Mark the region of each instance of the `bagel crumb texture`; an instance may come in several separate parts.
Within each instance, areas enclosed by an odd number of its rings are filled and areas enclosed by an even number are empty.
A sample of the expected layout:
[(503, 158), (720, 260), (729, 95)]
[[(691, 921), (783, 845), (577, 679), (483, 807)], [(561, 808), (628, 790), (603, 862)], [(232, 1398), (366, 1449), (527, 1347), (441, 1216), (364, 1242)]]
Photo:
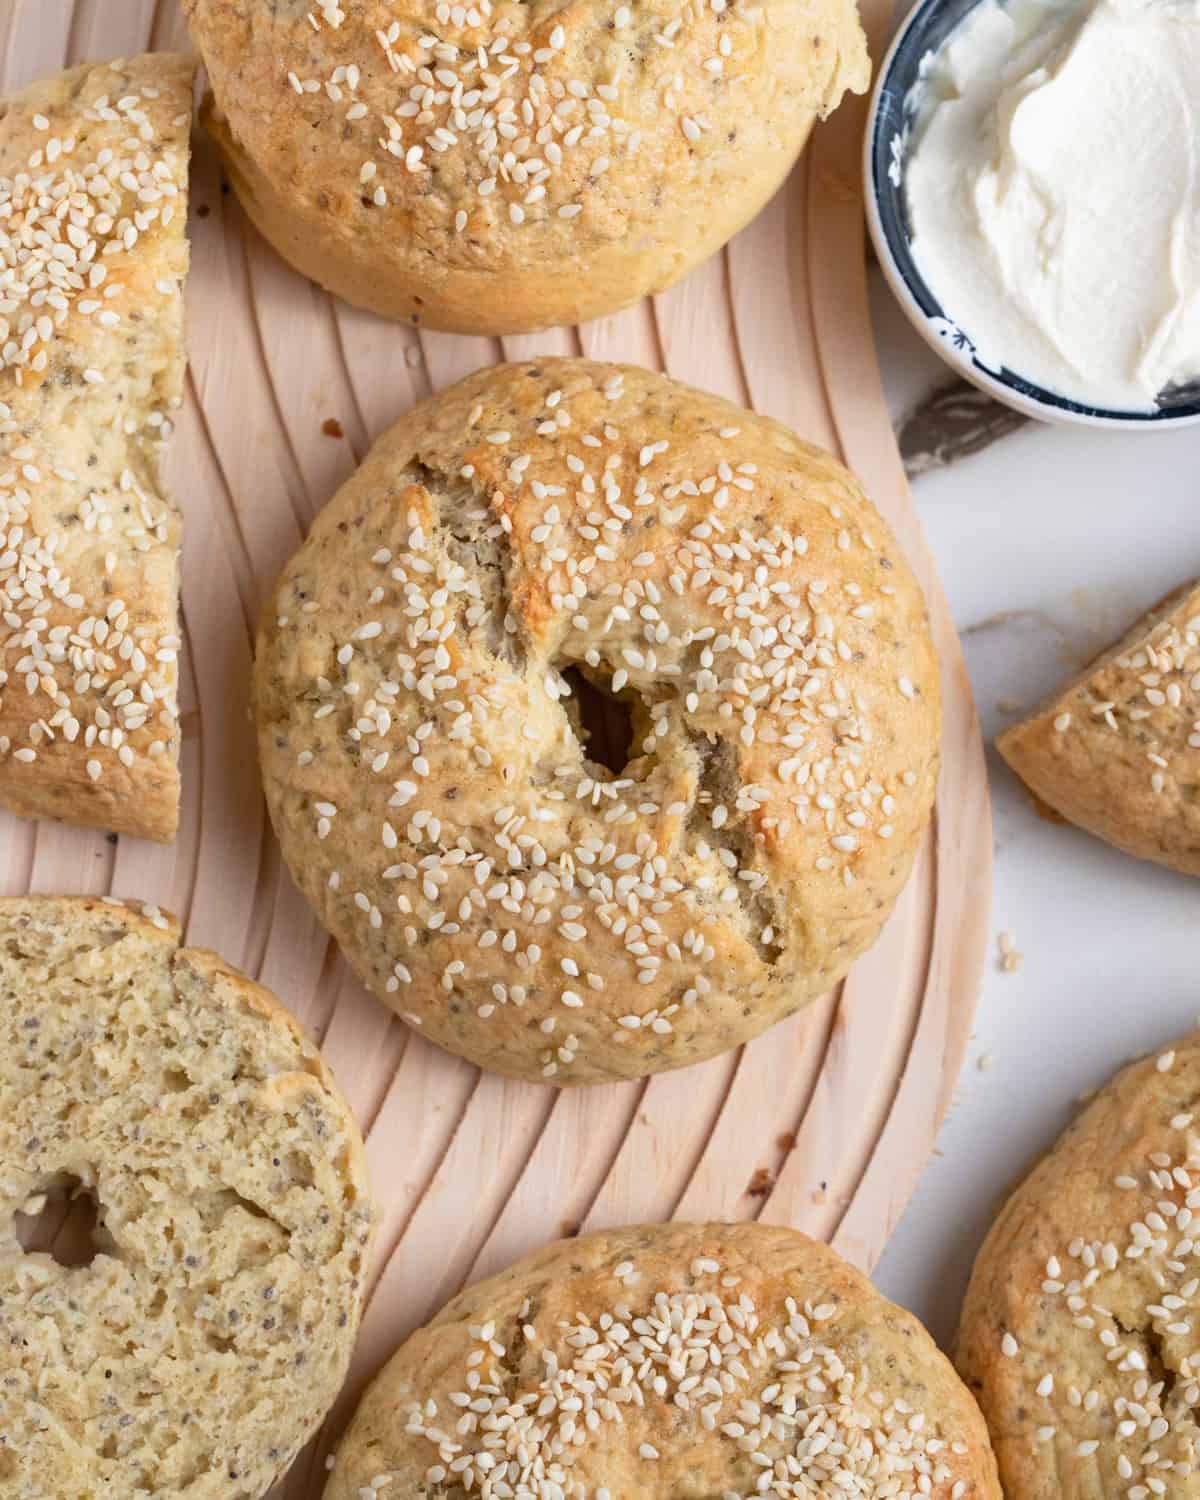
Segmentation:
[(1200, 1364), (1195, 1351), (1200, 1281), (1200, 1034), (1193, 1033), (1168, 1050), (1128, 1067), (1103, 1089), (1010, 1198), (979, 1254), (963, 1312), (958, 1355), (960, 1369), (979, 1400), (993, 1437), (1005, 1493), (1026, 1500), (1149, 1500), (1200, 1496)]
[(416, 1495), (487, 1500), (652, 1500), (689, 1495), (714, 1500), (805, 1500), (809, 1497), (852, 1496), (860, 1500), (1000, 1500), (994, 1462), (980, 1414), (950, 1365), (915, 1319), (883, 1298), (835, 1253), (792, 1230), (750, 1223), (734, 1225), (677, 1224), (617, 1230), (548, 1246), (462, 1294), (405, 1343), (369, 1389), (336, 1455), (324, 1500), (389, 1500)]
[(997, 749), (1042, 802), (1070, 821), (1127, 852), (1200, 876), (1200, 582), (1193, 581), (1172, 592), (1049, 702), (996, 738)]
[[(174, 922), (159, 912), (99, 900), (30, 898), (0, 900), (0, 1165), (0, 1492), (9, 1500), (128, 1500), (150, 1496), (200, 1500), (259, 1500), (313, 1432), (342, 1384), (359, 1319), (364, 1264), (373, 1223), (357, 1126), (316, 1052), (275, 999), (206, 951), (182, 949)], [(83, 1263), (65, 1264), (60, 1247), (23, 1250), (16, 1215), (36, 1215), (72, 1190), (89, 1194), (97, 1207), (93, 1242)]]
[[(366, 984), (435, 1043), (507, 1074), (571, 1084), (642, 1075), (706, 1058), (747, 1040), (828, 988), (875, 938), (905, 879), (927, 822), (936, 776), (940, 716), (937, 668), (921, 594), (887, 527), (845, 468), (775, 423), (647, 371), (568, 359), (487, 368), (412, 411), (382, 439), (317, 520), (265, 611), (256, 661), (256, 712), (268, 805), (292, 873)], [(580, 680), (632, 718), (631, 758), (617, 771), (590, 759)]]
[(163, 461), (183, 383), (183, 283), (187, 268), (186, 197), (194, 63), (170, 53), (73, 68), (5, 100), (0, 111), (0, 612), (0, 804), (23, 816), (51, 817), (161, 840), (173, 838), (178, 818), (179, 758), (177, 577), (181, 519), (163, 484)]
[(386, 315), (463, 332), (510, 332), (592, 319), (668, 285), (708, 257), (759, 210), (787, 175), (814, 123), (831, 112), (847, 89), (864, 92), (870, 75), (866, 47), (853, 0), (529, 0), (340, 0), (184, 0), (184, 9), (214, 91), (203, 118), (222, 149), (230, 179), (255, 225), (291, 264), (339, 295)]

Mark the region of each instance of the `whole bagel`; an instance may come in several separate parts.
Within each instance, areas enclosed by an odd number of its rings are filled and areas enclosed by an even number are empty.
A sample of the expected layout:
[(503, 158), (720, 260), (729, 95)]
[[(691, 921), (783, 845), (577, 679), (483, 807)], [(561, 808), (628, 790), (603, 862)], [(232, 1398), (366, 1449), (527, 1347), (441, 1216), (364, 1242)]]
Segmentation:
[[(358, 1325), (373, 1218), (359, 1130), (319, 1055), (275, 998), (205, 950), (181, 948), (178, 927), (158, 910), (83, 898), (0, 899), (0, 1496), (23, 1500), (260, 1500), (313, 1433), (341, 1387)], [(61, 1220), (67, 1200), (91, 1199), (94, 1224)]]
[[(267, 804), (293, 875), (366, 984), (435, 1043), (510, 1075), (575, 1083), (634, 1077), (704, 1059), (747, 1040), (828, 988), (875, 938), (903, 883), (928, 820), (936, 774), (940, 708), (937, 669), (921, 593), (886, 525), (844, 467), (771, 421), (647, 371), (574, 359), (486, 368), (405, 415), (327, 506), (279, 582), (260, 629), (254, 690)], [(597, 695), (631, 716), (631, 746), (601, 765), (588, 702)]]
[(650, 0), (469, 0), (183, 0), (193, 37), (206, 63), (215, 101), (204, 112), (242, 204), (259, 230), (293, 266), (339, 296), (384, 315), (462, 332), (507, 333), (594, 318), (667, 286), (720, 247), (760, 209), (788, 173), (815, 121), (832, 111), (846, 89), (865, 90), (870, 68), (853, 0)]
[(1005, 1494), (1015, 1500), (1196, 1499), (1200, 1494), (1200, 1366), (1196, 1337), (1200, 1304), (1196, 1110), (1200, 1092), (1200, 1033), (1191, 1032), (1158, 1053), (1125, 1067), (1106, 1083), (1012, 1193), (978, 1253), (962, 1312), (956, 1360), (989, 1425)]
[(456, 1297), (397, 1351), (366, 1393), (336, 1456), (323, 1500), (388, 1500), (420, 1496), (486, 1500), (755, 1500), (829, 1500), (1001, 1500), (994, 1460), (980, 1413), (950, 1364), (915, 1318), (879, 1295), (865, 1277), (830, 1250), (794, 1230), (757, 1224), (678, 1224), (614, 1230), (546, 1246)]

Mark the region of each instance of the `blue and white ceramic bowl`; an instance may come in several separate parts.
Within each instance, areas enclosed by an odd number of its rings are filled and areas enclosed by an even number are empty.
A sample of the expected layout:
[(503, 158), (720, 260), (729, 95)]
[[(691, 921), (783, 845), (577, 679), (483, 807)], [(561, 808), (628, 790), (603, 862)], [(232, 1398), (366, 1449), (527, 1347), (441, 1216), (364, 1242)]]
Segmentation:
[(1114, 429), (1164, 429), (1200, 421), (1200, 388), (1194, 385), (1161, 395), (1156, 412), (1126, 411), (1088, 406), (1049, 391), (1005, 367), (995, 368), (983, 363), (968, 335), (950, 320), (913, 261), (904, 185), (907, 152), (922, 95), (924, 75), (930, 60), (977, 0), (920, 0), (897, 34), (877, 74), (864, 141), (865, 197), (869, 230), (885, 277), (916, 330), (954, 370), (996, 398), (1032, 418)]

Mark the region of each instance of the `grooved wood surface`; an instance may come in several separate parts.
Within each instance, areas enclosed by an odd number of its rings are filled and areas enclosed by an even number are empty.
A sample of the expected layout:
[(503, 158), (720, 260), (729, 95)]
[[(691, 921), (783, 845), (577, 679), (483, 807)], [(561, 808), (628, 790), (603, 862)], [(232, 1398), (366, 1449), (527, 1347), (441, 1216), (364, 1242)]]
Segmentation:
[[(197, 139), (192, 178), (189, 381), (172, 454), (173, 488), (184, 510), (183, 814), (179, 839), (169, 848), (0, 816), (0, 891), (85, 892), (153, 900), (181, 914), (191, 943), (211, 946), (271, 987), (317, 1034), (362, 1123), (382, 1217), (367, 1315), (348, 1388), (326, 1431), (335, 1434), (363, 1382), (404, 1336), (459, 1288), (545, 1240), (584, 1228), (673, 1217), (771, 1220), (804, 1228), (870, 1269), (907, 1201), (949, 1102), (968, 1038), (986, 947), (992, 835), (982, 746), (957, 639), (916, 518), (880, 388), (868, 315), (858, 163), (865, 102), (851, 98), (816, 135), (787, 185), (753, 224), (676, 289), (588, 326), (500, 340), (415, 332), (337, 303), (289, 270), (246, 226), (203, 137)], [(893, 525), (926, 588), (943, 665), (946, 728), (935, 822), (906, 891), (879, 941), (835, 992), (746, 1047), (707, 1064), (636, 1083), (562, 1092), (482, 1074), (416, 1038), (352, 978), (284, 872), (264, 811), (247, 708), (252, 633), (263, 597), (315, 514), (381, 431), (409, 404), (490, 360), (573, 352), (646, 364), (777, 417), (844, 458)], [(0, 56), (6, 90), (84, 59), (188, 44), (175, 0), (0, 0)], [(324, 1474), (319, 1446), (300, 1460), (279, 1492), (290, 1500), (317, 1500)], [(888, 20), (888, 0), (867, 0), (875, 57)]]

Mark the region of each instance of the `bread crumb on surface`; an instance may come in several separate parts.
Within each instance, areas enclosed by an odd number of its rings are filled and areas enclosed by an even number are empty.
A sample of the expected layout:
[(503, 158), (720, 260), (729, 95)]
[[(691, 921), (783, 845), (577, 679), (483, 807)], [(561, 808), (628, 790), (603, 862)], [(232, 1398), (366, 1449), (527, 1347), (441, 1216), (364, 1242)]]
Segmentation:
[(746, 1189), (746, 1195), (754, 1197), (768, 1197), (774, 1185), (773, 1173), (767, 1168), (763, 1167), (755, 1170)]
[(1014, 973), (1020, 970), (1024, 960), (1024, 955), (1015, 948), (1011, 934), (1005, 931), (999, 934), (997, 939), (998, 953), (998, 966), (1001, 971), (1007, 973)]

